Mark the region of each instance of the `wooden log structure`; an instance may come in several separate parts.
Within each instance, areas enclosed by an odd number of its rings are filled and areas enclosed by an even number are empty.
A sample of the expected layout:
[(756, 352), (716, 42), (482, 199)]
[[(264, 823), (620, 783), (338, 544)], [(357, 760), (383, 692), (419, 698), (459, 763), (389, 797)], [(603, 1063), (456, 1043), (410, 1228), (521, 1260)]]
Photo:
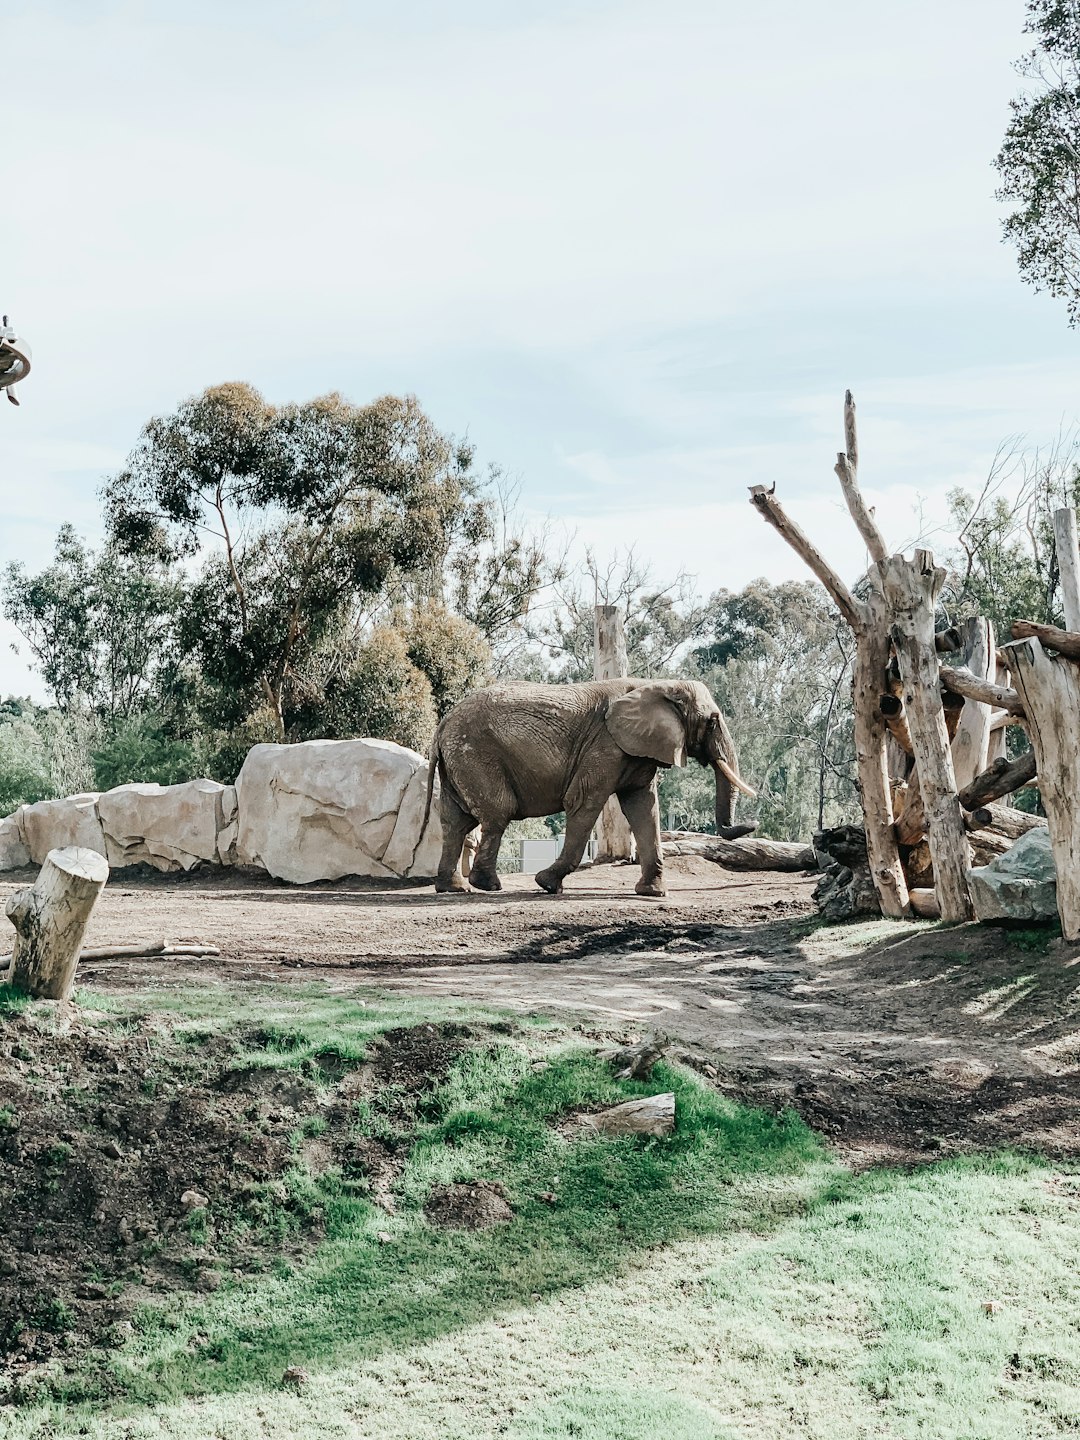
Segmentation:
[[(1036, 760), (1041, 799), (1046, 812), (1057, 877), (1057, 901), (1064, 939), (1080, 940), (1080, 740), (1080, 667), (1071, 663), (1070, 652), (1058, 643), (1058, 658), (1048, 654), (1040, 638), (1020, 639), (1007, 647), (1015, 684), (1028, 716), (1027, 726)], [(1078, 642), (1077, 655), (1080, 659), (1080, 636), (1063, 631), (1057, 633)], [(1055, 628), (1039, 626), (1043, 632)]]
[(13, 892), (4, 908), (16, 931), (8, 983), (18, 991), (39, 998), (68, 1000), (72, 992), (83, 938), (93, 907), (109, 876), (109, 865), (100, 853), (81, 846), (50, 850), (33, 885)]
[[(1059, 627), (1025, 620), (1019, 620), (1013, 623), (1011, 630), (1014, 641), (1033, 639), (1039, 640), (1042, 646), (1053, 650), (1073, 660), (1080, 660), (1080, 633), (1063, 629)], [(1003, 650), (1010, 668), (1014, 668), (1015, 664), (1014, 645), (1006, 645)]]
[[(875, 571), (866, 598), (856, 599), (829, 563), (789, 516), (768, 487), (757, 485), (750, 488), (750, 502), (820, 580), (854, 635), (855, 651), (853, 664), (854, 738), (866, 836), (868, 864), (883, 915), (897, 919), (910, 914), (905, 877), (893, 825), (885, 722), (878, 705), (889, 660), (889, 614)], [(858, 448), (854, 400), (848, 390), (844, 410), (845, 451), (837, 457), (836, 470), (848, 508), (877, 565), (888, 553), (858, 486)]]
[[(629, 673), (622, 611), (617, 605), (596, 605), (594, 613), (594, 678), (599, 680), (622, 678)], [(612, 795), (605, 804), (595, 828), (598, 861), (630, 860), (634, 858), (634, 844), (631, 830), (617, 798)]]
[[(975, 693), (985, 687), (996, 690), (991, 679), (996, 669), (996, 644), (993, 625), (989, 620), (976, 617), (965, 622), (963, 634), (963, 666), (954, 671), (944, 666), (940, 670), (941, 682), (946, 692), (981, 702), (964, 706), (952, 744), (954, 772), (957, 786), (962, 788), (986, 768), (989, 747), (991, 715), (988, 704), (1008, 708), (1004, 696), (997, 696), (987, 701), (983, 693)], [(960, 683), (956, 684), (956, 676), (962, 671)]]

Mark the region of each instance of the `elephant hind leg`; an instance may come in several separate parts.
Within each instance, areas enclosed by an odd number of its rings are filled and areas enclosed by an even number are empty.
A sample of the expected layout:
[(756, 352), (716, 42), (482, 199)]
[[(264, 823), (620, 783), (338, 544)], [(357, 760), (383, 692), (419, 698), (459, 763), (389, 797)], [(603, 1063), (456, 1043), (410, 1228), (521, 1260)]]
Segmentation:
[(480, 843), (469, 874), (469, 883), (475, 888), (487, 891), (500, 891), (502, 887), (497, 871), (498, 856), (504, 831), (508, 822), (499, 823), (490, 821), (483, 824)]
[(467, 887), (460, 873), (460, 863), (464, 842), (476, 825), (476, 819), (465, 812), (445, 788), (440, 799), (440, 813), (442, 828), (442, 848), (435, 888), (437, 893), (465, 892)]

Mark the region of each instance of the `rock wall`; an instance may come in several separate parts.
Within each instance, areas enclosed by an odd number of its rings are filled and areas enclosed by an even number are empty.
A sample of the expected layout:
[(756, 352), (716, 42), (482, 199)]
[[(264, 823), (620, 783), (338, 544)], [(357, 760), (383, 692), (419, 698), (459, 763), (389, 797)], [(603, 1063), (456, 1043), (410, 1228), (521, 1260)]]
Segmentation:
[(353, 874), (380, 877), (433, 877), (442, 841), (436, 805), (424, 836), (421, 832), (428, 767), (423, 755), (382, 740), (324, 740), (291, 745), (257, 745), (249, 754), (233, 787), (202, 778), (177, 785), (127, 784), (103, 793), (86, 793), (24, 806), (0, 822), (0, 871), (42, 862), (50, 849), (79, 844), (105, 855), (113, 869), (146, 863), (161, 871), (188, 871), (200, 865), (256, 865), (278, 878), (298, 884)]

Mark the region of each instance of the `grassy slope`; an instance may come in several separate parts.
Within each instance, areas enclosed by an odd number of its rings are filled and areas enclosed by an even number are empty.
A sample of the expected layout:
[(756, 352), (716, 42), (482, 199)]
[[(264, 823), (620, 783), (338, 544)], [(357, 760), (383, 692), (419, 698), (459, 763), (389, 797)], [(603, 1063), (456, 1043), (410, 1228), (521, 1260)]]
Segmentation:
[[(800, 1123), (779, 1122), (729, 1104), (684, 1072), (660, 1070), (649, 1087), (619, 1085), (556, 1030), (541, 1028), (465, 1055), (430, 1104), (400, 1183), (401, 1212), (392, 1219), (334, 1180), (292, 1179), (326, 1210), (330, 1238), (298, 1270), (250, 1278), (143, 1319), (138, 1334), (113, 1362), (131, 1397), (122, 1414), (89, 1409), (0, 1411), (0, 1436), (194, 1437), (379, 1436), (391, 1440), (571, 1437), (611, 1440), (655, 1434), (670, 1440), (790, 1437), (1047, 1437), (1071, 1432), (1080, 1401), (1080, 1183), (1043, 1166), (1009, 1157), (852, 1177), (830, 1160)], [(262, 1063), (297, 1064), (328, 1045), (355, 1056), (381, 1027), (432, 1018), (431, 1006), (365, 1006), (321, 993), (304, 997), (252, 996), (240, 1018), (232, 995), (177, 999), (194, 1031), (254, 1017), (279, 1041), (255, 1055)], [(548, 1121), (568, 1108), (670, 1086), (679, 1094), (679, 1131), (668, 1143), (566, 1141)], [(419, 1208), (432, 1182), (480, 1176), (503, 1180), (516, 1206), (512, 1225), (478, 1234), (444, 1234), (426, 1225)], [(299, 1396), (279, 1389), (281, 1371), (298, 1362), (313, 1376)], [(390, 1122), (369, 1106), (357, 1122), (375, 1133)], [(550, 1189), (560, 1196), (554, 1208), (537, 1197)]]

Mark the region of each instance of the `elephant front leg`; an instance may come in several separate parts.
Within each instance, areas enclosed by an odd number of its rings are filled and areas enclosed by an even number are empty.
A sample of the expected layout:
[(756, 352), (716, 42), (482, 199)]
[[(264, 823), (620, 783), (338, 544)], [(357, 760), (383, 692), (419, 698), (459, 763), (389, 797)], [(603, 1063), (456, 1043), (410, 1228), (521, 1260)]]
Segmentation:
[(580, 865), (593, 829), (603, 807), (603, 803), (567, 815), (566, 829), (562, 851), (554, 863), (534, 876), (536, 883), (549, 893), (556, 894), (561, 892), (565, 877)]
[(635, 888), (637, 894), (652, 897), (663, 897), (666, 893), (663, 875), (663, 853), (661, 840), (659, 807), (655, 784), (629, 791), (619, 795), (619, 803), (635, 838), (642, 874)]

